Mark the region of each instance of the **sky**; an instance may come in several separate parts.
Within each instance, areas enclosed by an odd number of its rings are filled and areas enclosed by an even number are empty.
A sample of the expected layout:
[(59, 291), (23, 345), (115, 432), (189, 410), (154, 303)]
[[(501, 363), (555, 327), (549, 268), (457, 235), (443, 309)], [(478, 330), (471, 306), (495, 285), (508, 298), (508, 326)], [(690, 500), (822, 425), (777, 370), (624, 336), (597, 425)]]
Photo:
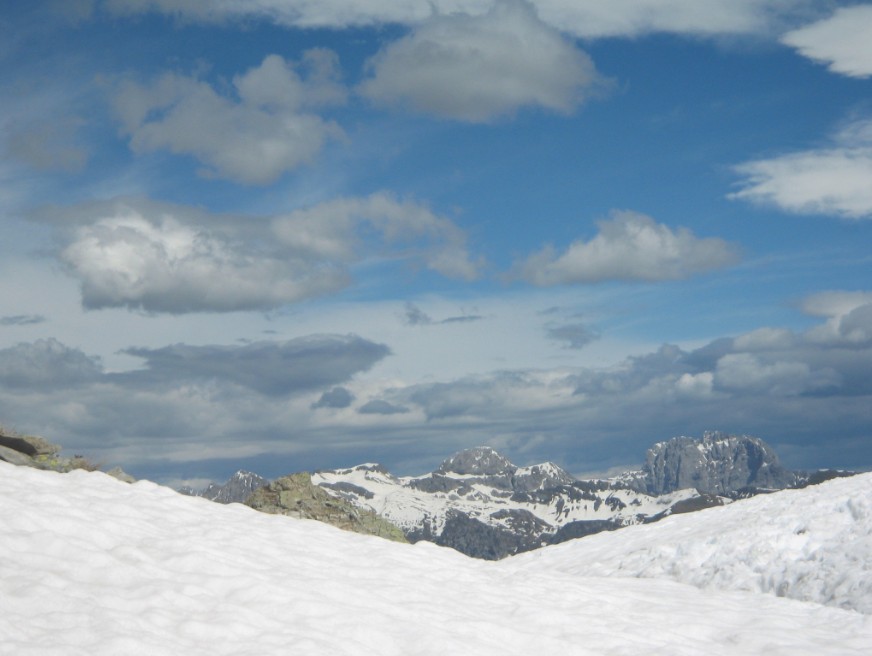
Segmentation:
[(145, 478), (177, 484), (222, 480), (241, 467), (271, 478), (294, 471), (380, 462), (397, 474), (422, 474), (459, 449), (489, 444), (520, 465), (550, 460), (581, 476), (640, 465), (653, 442), (710, 430), (753, 435), (770, 442), (788, 468), (872, 468), (872, 43), (872, 3), (796, 0), (391, 0), (215, 0), (48, 0), (0, 6), (0, 423)]

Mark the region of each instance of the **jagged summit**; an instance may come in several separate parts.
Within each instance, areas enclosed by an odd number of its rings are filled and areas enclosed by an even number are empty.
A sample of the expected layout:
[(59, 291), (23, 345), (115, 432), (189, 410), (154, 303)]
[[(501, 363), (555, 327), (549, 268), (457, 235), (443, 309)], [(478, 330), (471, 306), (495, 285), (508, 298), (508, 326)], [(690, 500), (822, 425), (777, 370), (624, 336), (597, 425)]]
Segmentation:
[(650, 494), (663, 494), (679, 489), (694, 488), (703, 493), (724, 494), (750, 486), (777, 489), (793, 485), (796, 481), (796, 474), (787, 470), (781, 466), (773, 449), (761, 439), (745, 435), (738, 436), (716, 431), (706, 431), (701, 439), (684, 436), (677, 437), (656, 444), (648, 451), (643, 469), (645, 490)]
[(464, 475), (483, 476), (510, 475), (518, 468), (491, 447), (485, 446), (479, 446), (463, 450), (455, 454), (443, 462), (437, 470), (437, 473), (445, 474), (450, 473)]
[(257, 474), (243, 470), (237, 470), (223, 486), (212, 483), (201, 491), (193, 493), (193, 496), (200, 496), (221, 503), (242, 503), (256, 490), (268, 484), (268, 480)]
[(517, 491), (529, 492), (572, 484), (576, 479), (559, 466), (551, 462), (546, 462), (526, 467), (521, 467), (516, 469), (513, 476), (513, 488)]

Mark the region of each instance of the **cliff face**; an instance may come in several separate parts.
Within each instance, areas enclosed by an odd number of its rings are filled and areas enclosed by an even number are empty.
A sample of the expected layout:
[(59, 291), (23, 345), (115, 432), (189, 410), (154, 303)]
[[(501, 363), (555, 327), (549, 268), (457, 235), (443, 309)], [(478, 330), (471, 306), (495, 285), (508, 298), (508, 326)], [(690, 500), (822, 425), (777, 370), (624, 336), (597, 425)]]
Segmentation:
[(686, 488), (694, 488), (705, 494), (726, 494), (747, 487), (778, 489), (793, 486), (797, 481), (796, 474), (783, 468), (772, 448), (759, 438), (730, 435), (718, 432), (706, 432), (702, 439), (679, 437), (656, 444), (648, 451), (643, 469), (645, 490), (648, 494), (659, 495)]

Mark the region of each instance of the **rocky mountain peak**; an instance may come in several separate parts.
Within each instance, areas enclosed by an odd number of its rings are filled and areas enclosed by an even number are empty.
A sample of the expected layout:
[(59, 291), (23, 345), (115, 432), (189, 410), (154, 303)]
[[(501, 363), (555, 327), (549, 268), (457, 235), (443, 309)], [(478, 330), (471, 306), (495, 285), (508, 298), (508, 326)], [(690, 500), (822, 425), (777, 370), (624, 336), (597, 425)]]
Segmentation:
[(516, 471), (517, 467), (491, 447), (485, 446), (480, 446), (458, 452), (443, 462), (438, 469), (436, 473), (447, 474), (451, 473), (460, 475), (489, 476), (510, 475)]
[(646, 490), (649, 494), (664, 494), (684, 488), (694, 488), (703, 493), (723, 494), (749, 486), (761, 488), (781, 488), (791, 486), (795, 481), (795, 475), (782, 467), (773, 449), (761, 439), (744, 435), (740, 436), (712, 431), (704, 433), (702, 439), (684, 436), (658, 443), (648, 450), (643, 470)]
[(572, 484), (575, 480), (573, 476), (551, 461), (527, 467), (520, 467), (515, 470), (512, 483), (513, 489), (517, 491), (528, 492), (553, 488)]
[[(268, 484), (268, 480), (254, 473), (238, 469), (228, 480), (224, 485), (211, 484), (200, 492), (194, 492), (193, 495), (203, 497), (221, 503), (242, 503), (256, 490)], [(183, 491), (190, 494), (187, 490)]]

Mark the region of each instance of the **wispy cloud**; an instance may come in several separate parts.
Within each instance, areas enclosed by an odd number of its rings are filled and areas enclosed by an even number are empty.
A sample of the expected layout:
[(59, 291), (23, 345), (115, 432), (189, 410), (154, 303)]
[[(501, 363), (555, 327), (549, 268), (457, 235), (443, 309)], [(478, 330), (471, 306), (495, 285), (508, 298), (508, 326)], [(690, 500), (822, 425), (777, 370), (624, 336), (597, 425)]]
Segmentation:
[(824, 214), (850, 219), (866, 219), (872, 217), (872, 119), (865, 118), (852, 121), (836, 132), (828, 145), (769, 158), (750, 161), (735, 167), (735, 171), (744, 178), (740, 183), (740, 190), (728, 196), (733, 199), (774, 206), (788, 212), (807, 214)]
[(482, 320), (484, 317), (477, 314), (464, 314), (435, 320), (414, 303), (406, 302), (403, 319), (406, 324), (412, 326), (421, 326), (439, 324), (451, 324), (468, 323)]
[(872, 6), (866, 5), (839, 8), (829, 17), (789, 32), (781, 37), (781, 42), (796, 49), (803, 56), (826, 65), (831, 72), (851, 77), (864, 78), (872, 75)]
[[(614, 0), (604, 3), (599, 0), (531, 0), (530, 4), (536, 8), (547, 23), (580, 37), (634, 36), (655, 32), (668, 32), (701, 36), (713, 35), (765, 33), (795, 15), (801, 16), (809, 10), (807, 0), (783, 0), (777, 3), (763, 3), (758, 0), (671, 0)], [(288, 26), (341, 28), (385, 23), (415, 25), (434, 14), (464, 13), (477, 16), (485, 13), (496, 3), (485, 0), (321, 0), (316, 3), (306, 0), (224, 0), (210, 3), (184, 2), (177, 0), (104, 0), (103, 7), (114, 13), (124, 15), (159, 12), (188, 21), (219, 22), (255, 17)]]
[(0, 317), (0, 326), (14, 326), (33, 325), (45, 322), (46, 318), (41, 315), (10, 315)]

